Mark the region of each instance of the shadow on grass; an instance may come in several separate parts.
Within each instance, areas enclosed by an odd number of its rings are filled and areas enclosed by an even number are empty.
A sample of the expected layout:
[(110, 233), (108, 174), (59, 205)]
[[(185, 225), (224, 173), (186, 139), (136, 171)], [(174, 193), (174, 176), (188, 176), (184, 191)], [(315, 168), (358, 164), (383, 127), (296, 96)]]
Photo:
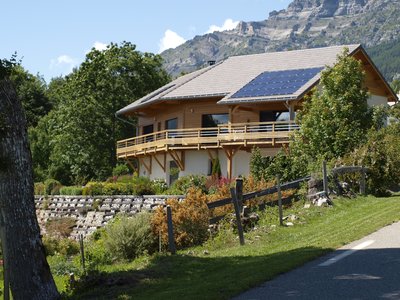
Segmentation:
[(227, 299), (291, 269), (300, 266), (306, 262), (333, 250), (320, 248), (306, 247), (283, 252), (257, 256), (231, 256), (219, 257), (205, 256), (176, 255), (172, 256), (155, 256), (146, 269), (140, 270), (123, 271), (111, 273), (100, 273), (74, 291), (68, 299)]

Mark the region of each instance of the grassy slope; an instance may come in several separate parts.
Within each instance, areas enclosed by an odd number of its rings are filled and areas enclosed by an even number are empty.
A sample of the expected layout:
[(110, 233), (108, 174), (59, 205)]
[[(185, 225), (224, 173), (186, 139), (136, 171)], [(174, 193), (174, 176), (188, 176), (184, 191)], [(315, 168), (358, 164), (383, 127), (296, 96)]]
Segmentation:
[[(238, 246), (238, 241), (230, 242), (227, 237), (225, 245), (220, 239), (201, 247), (192, 249), (190, 256), (186, 250), (175, 256), (160, 256), (151, 258), (146, 262), (141, 261), (137, 270), (137, 263), (109, 267), (103, 271), (108, 273), (107, 278), (128, 278), (128, 284), (116, 286), (105, 286), (87, 289), (72, 296), (73, 298), (90, 299), (220, 299), (226, 299), (248, 289), (330, 251), (352, 241), (362, 237), (386, 225), (399, 220), (400, 216), (400, 196), (376, 199), (378, 198), (369, 197), (352, 200), (337, 200), (333, 208), (294, 209), (294, 213), (300, 217), (293, 227), (281, 227), (271, 228), (270, 224), (264, 226), (260, 225), (258, 230), (246, 235), (246, 245), (242, 247)], [(203, 254), (204, 249), (208, 250), (210, 254)], [(274, 211), (271, 215), (276, 219)]]

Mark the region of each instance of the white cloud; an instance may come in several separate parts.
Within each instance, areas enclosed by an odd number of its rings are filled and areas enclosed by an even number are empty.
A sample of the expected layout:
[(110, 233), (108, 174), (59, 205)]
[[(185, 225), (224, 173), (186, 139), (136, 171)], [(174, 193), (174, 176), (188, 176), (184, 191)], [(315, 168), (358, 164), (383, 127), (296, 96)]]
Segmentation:
[(77, 61), (73, 58), (68, 55), (64, 55), (66, 54), (58, 56), (56, 59), (51, 59), (50, 64), (50, 69), (63, 69), (68, 71), (66, 72), (71, 72), (73, 68), (77, 65)]
[(211, 33), (217, 31), (222, 31), (231, 30), (235, 28), (239, 23), (239, 21), (234, 21), (230, 18), (225, 20), (222, 26), (212, 25), (211, 25), (206, 33)]
[(93, 46), (93, 48), (94, 48), (99, 51), (101, 51), (106, 50), (108, 45), (104, 43), (96, 41)]
[(186, 41), (183, 37), (180, 36), (175, 32), (169, 29), (167, 30), (166, 30), (163, 37), (160, 41), (159, 44), (159, 53), (163, 52), (163, 51), (171, 48), (175, 48), (182, 44)]

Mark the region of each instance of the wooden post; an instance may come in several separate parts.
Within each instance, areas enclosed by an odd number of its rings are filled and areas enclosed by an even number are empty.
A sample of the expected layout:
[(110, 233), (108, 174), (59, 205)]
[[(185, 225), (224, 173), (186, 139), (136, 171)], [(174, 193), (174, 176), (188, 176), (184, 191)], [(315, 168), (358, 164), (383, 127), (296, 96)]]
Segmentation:
[(236, 193), (235, 188), (231, 188), (230, 190), (233, 204), (234, 206), (238, 232), (240, 241), (240, 245), (244, 245), (245, 243), (244, 238), (243, 229), (241, 221), (239, 206), (237, 197)]
[(278, 176), (276, 177), (277, 185), (278, 200), (279, 212), (279, 220), (280, 226), (283, 226), (283, 216), (282, 199), (281, 190), (280, 181), (280, 177)]
[(160, 229), (159, 234), (159, 253), (163, 252), (162, 251), (162, 233)]
[(238, 203), (239, 210), (241, 213), (243, 206), (243, 179), (241, 178), (237, 178), (236, 181), (236, 188), (235, 190), (236, 196)]
[(84, 250), (83, 235), (81, 234), (79, 234), (80, 249), (81, 255), (81, 262), (83, 270), (83, 273), (86, 274), (85, 261)]
[(10, 298), (10, 293), (9, 288), (10, 290), (9, 273), (8, 266), (7, 249), (6, 238), (5, 225), (3, 213), (3, 209), (1, 209), (0, 216), (0, 231), (1, 237), (0, 235), (2, 249), (3, 259), (3, 279), (4, 283), (3, 294), (4, 292), (3, 299), (5, 300), (9, 300)]
[(323, 189), (326, 195), (327, 197), (328, 195), (328, 185), (327, 172), (326, 161), (324, 160), (322, 165), (323, 179)]
[(360, 187), (360, 193), (361, 195), (365, 195), (366, 193), (366, 172), (364, 167), (362, 166), (361, 170)]
[(174, 240), (173, 226), (172, 217), (172, 213), (171, 208), (168, 204), (167, 209), (167, 215), (168, 233), (168, 242), (169, 252), (170, 250), (171, 254), (175, 254), (176, 252), (176, 248)]

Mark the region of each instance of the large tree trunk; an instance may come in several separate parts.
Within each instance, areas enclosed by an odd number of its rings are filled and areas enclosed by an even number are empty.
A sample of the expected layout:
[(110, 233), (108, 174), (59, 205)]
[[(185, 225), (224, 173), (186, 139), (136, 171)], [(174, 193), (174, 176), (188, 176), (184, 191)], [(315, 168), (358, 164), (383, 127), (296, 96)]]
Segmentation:
[(27, 135), (26, 122), (21, 104), (11, 83), (8, 79), (2, 79), (0, 83), (0, 205), (1, 215), (4, 221), (5, 251), (7, 255), (11, 290), (14, 299), (56, 299), (60, 297), (51, 274), (46, 258), (43, 245), (40, 236), (40, 231), (35, 213), (32, 162)]

